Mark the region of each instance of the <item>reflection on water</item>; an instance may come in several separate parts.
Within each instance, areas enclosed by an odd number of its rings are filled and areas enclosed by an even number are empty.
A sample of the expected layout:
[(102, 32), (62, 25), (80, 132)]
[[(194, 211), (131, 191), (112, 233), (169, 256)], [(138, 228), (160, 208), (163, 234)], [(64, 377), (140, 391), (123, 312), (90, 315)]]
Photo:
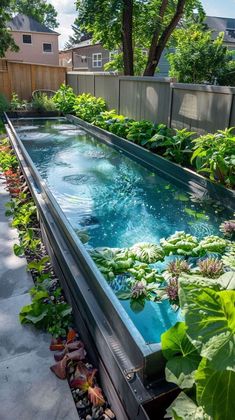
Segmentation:
[[(183, 230), (196, 236), (200, 239), (204, 236), (219, 233), (218, 227), (222, 220), (228, 216), (224, 208), (208, 199), (201, 199), (168, 181), (157, 174), (151, 172), (126, 156), (106, 145), (101, 143), (94, 137), (72, 124), (62, 119), (57, 120), (20, 120), (15, 126), (30, 156), (58, 202), (75, 231), (86, 231), (89, 236), (89, 246), (128, 247), (137, 242), (145, 241), (158, 243), (160, 238), (169, 236), (177, 230)], [(140, 313), (137, 308), (130, 307), (130, 301), (120, 301), (143, 336), (149, 342), (158, 342), (162, 332), (176, 322), (181, 315), (172, 311), (167, 301), (160, 303), (146, 302), (145, 308)], [(111, 285), (115, 289), (118, 285), (119, 278), (116, 284)]]

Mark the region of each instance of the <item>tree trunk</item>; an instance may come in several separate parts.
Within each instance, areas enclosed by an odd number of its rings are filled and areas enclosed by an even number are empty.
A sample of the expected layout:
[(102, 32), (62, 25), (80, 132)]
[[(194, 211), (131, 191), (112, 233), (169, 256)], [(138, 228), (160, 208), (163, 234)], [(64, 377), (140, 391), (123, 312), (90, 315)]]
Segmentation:
[[(169, 24), (162, 33), (159, 38), (159, 35), (161, 28), (156, 28), (156, 29), (153, 35), (149, 52), (148, 61), (144, 72), (144, 76), (154, 76), (156, 68), (158, 64), (161, 57), (162, 53), (165, 48), (168, 41), (172, 33), (178, 24), (180, 20), (183, 15), (186, 0), (178, 0), (176, 11)], [(163, 19), (166, 9), (168, 1), (163, 0), (161, 6), (160, 13), (162, 9), (162, 15), (159, 13), (161, 20)], [(159, 24), (160, 26), (160, 21)]]
[(122, 39), (123, 53), (124, 71), (124, 75), (134, 75), (134, 67), (133, 60), (134, 62), (133, 53), (133, 42), (132, 38), (133, 26), (133, 0), (123, 0), (123, 4), (122, 25)]

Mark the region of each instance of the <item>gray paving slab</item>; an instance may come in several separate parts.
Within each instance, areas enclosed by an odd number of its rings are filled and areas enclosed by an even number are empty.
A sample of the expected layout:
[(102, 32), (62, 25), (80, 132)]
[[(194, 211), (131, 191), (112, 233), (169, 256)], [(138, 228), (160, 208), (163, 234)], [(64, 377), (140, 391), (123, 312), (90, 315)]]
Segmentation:
[(0, 420), (52, 420), (59, 419), (74, 420), (78, 418), (77, 414), (71, 394), (68, 390), (68, 386), (66, 381), (60, 381), (49, 370), (51, 359), (46, 351), (39, 353), (35, 351), (11, 359), (0, 364)]
[(4, 190), (4, 186), (0, 178), (0, 420), (79, 420), (77, 412), (67, 381), (61, 381), (50, 371), (49, 366), (54, 363), (52, 354), (49, 350), (50, 336), (30, 326), (21, 326), (18, 315), (21, 307), (30, 303), (31, 299), (28, 290), (34, 285), (30, 274), (26, 272), (27, 260), (15, 256), (12, 249), (13, 245), (18, 239), (17, 231), (11, 228), (9, 219), (5, 217), (5, 204), (9, 199), (8, 193)]

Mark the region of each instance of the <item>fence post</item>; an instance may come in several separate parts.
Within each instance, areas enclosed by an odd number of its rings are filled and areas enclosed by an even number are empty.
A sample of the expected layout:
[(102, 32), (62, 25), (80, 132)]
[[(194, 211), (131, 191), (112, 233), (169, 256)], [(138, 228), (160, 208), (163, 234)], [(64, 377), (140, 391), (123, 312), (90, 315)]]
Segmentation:
[(172, 116), (173, 101), (173, 97), (174, 91), (173, 83), (170, 82), (170, 95), (169, 99), (168, 116), (168, 124), (169, 128), (171, 128)]

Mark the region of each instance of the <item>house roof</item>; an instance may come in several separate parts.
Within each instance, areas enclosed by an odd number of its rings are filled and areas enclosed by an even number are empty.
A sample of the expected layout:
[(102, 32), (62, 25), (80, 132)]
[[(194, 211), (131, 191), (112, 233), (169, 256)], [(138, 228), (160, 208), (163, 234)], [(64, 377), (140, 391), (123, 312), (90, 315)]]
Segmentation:
[(82, 41), (79, 43), (74, 45), (70, 48), (63, 50), (64, 51), (72, 51), (72, 50), (80, 48), (89, 46), (94, 45), (98, 45), (101, 43), (99, 42), (95, 42), (95, 43), (91, 40), (93, 39), (88, 39), (83, 41)]
[(50, 33), (59, 35), (58, 33), (52, 30), (43, 24), (40, 23), (31, 17), (27, 16), (23, 14), (17, 14), (7, 25), (12, 31), (29, 32), (30, 32)]
[(231, 43), (235, 43), (235, 19), (233, 18), (216, 17), (212, 16), (207, 16), (205, 22), (208, 26), (208, 28), (212, 30), (213, 32), (213, 38), (216, 38), (220, 32), (224, 32), (224, 41), (227, 42)]

